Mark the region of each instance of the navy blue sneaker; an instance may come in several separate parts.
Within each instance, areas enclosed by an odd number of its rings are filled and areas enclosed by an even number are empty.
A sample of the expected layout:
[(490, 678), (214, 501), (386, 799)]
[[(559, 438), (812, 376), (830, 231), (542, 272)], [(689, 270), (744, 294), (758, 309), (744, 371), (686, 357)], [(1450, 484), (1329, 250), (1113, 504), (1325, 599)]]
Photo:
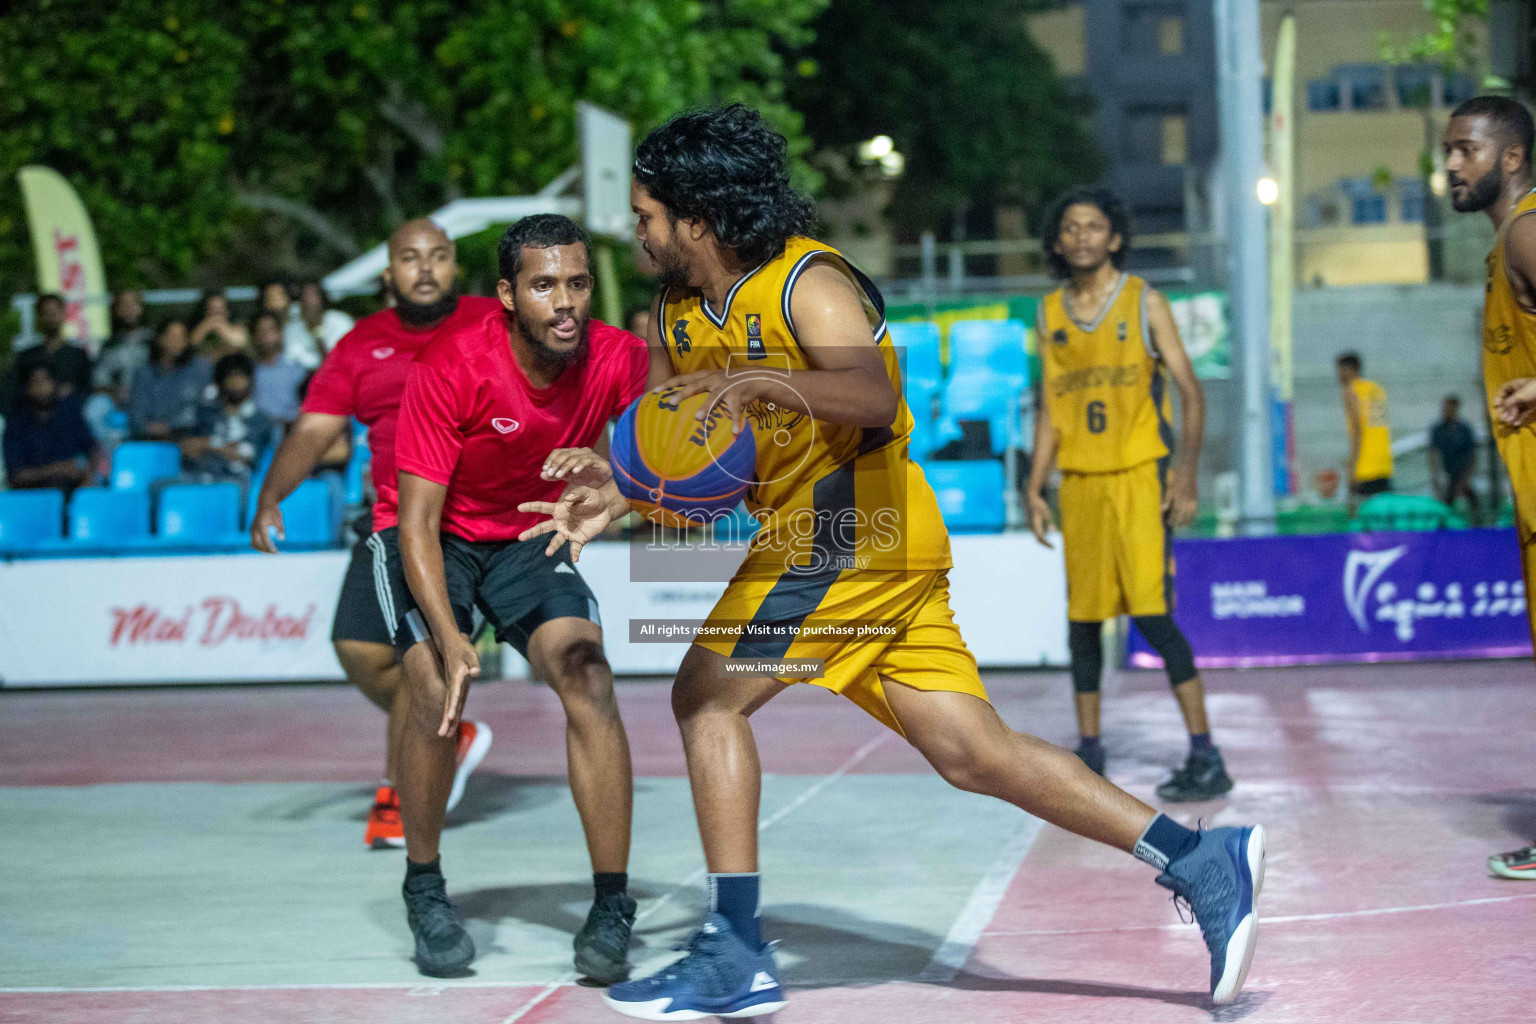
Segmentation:
[(1248, 973), (1257, 940), (1258, 915), (1256, 902), (1263, 883), (1265, 856), (1265, 833), (1262, 826), (1220, 828), (1201, 831), (1196, 848), (1170, 864), (1156, 882), (1174, 893), (1176, 907), (1181, 901), (1188, 905), (1198, 923), (1211, 957), (1211, 984), (1212, 1002), (1219, 1005), (1231, 1002), (1241, 990)]
[(711, 912), (686, 946), (685, 956), (650, 977), (614, 985), (604, 993), (604, 1001), (615, 1011), (633, 1018), (656, 1021), (693, 1020), (711, 1016), (741, 1018), (772, 1014), (786, 1005), (769, 944), (755, 952), (735, 934), (725, 916)]

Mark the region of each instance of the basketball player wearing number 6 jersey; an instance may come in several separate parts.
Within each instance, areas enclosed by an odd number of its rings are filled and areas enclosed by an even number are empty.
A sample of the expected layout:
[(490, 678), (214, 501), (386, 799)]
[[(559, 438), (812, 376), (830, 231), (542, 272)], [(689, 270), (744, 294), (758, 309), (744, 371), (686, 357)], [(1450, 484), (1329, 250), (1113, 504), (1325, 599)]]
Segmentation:
[[(682, 959), (645, 978), (613, 986), (604, 999), (617, 1012), (649, 1021), (769, 1015), (786, 1003), (772, 948), (762, 933), (758, 854), (760, 767), (750, 719), (791, 684), (810, 684), (841, 694), (910, 743), (954, 786), (991, 796), (1162, 868), (1158, 881), (1191, 901), (1210, 950), (1212, 999), (1224, 1003), (1238, 994), (1254, 947), (1264, 844), (1262, 827), (1190, 831), (1094, 774), (1067, 751), (1008, 728), (991, 705), (949, 606), (950, 545), (933, 492), (907, 452), (913, 418), (903, 401), (897, 354), (883, 322), (883, 301), (873, 283), (836, 250), (807, 236), (814, 208), (788, 184), (786, 140), (740, 105), (685, 114), (652, 132), (636, 151), (632, 197), (639, 239), (658, 269), (662, 287), (650, 338), (652, 387), (707, 394), (733, 417), (772, 424), (789, 437), (758, 446), (749, 509), (765, 523), (709, 619), (683, 660), (672, 691), (708, 873), (709, 910)], [(563, 495), (548, 529), (588, 537), (627, 507), (611, 480), (598, 493)], [(815, 626), (871, 622), (897, 627), (829, 637)], [(799, 657), (819, 658), (825, 672), (807, 675)], [(819, 844), (802, 855), (824, 859), (832, 845)], [(859, 875), (879, 869), (859, 858)]]
[[(1106, 758), (1100, 737), (1101, 626), (1104, 619), (1128, 614), (1161, 657), (1192, 739), (1188, 759), (1156, 793), (1171, 802), (1213, 799), (1233, 788), (1220, 754), (1211, 742), (1202, 685), (1188, 641), (1173, 620), (1172, 529), (1192, 521), (1197, 505), (1197, 472), (1204, 417), (1203, 394), (1181, 342), (1167, 300), (1140, 279), (1123, 271), (1131, 230), (1121, 202), (1106, 189), (1085, 187), (1062, 196), (1046, 219), (1043, 244), (1052, 274), (1067, 282), (1042, 300), (1036, 326), (1042, 368), (1033, 463), (1027, 492), (1034, 535), (1047, 547), (1052, 515), (1042, 493), (1057, 463), (1062, 471), (1059, 499), (1068, 591), (1069, 643), (1082, 760), (1102, 775)], [(1167, 378), (1180, 390), (1184, 442), (1175, 461)]]
[[(1536, 612), (1530, 599), (1536, 592), (1536, 215), (1536, 191), (1532, 190), (1532, 152), (1536, 131), (1531, 114), (1518, 102), (1504, 97), (1485, 96), (1468, 100), (1455, 109), (1444, 133), (1445, 166), (1453, 207), (1459, 212), (1485, 211), (1499, 233), (1488, 256), (1483, 343), (1483, 372), (1494, 438), (1509, 475), (1531, 628), (1536, 637)], [(1488, 868), (1501, 877), (1536, 881), (1536, 841), (1526, 847), (1488, 858)]]

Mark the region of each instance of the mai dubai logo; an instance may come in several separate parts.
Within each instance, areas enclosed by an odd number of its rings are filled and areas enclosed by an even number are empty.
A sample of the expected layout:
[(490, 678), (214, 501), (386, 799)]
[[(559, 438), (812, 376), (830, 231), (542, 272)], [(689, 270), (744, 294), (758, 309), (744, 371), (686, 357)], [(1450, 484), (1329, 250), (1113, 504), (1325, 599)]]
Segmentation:
[(1408, 545), (1401, 545), (1388, 550), (1375, 552), (1361, 551), (1351, 551), (1346, 559), (1343, 575), (1343, 590), (1347, 609), (1362, 632), (1369, 632), (1366, 605), (1373, 587), (1387, 569), (1406, 553)]

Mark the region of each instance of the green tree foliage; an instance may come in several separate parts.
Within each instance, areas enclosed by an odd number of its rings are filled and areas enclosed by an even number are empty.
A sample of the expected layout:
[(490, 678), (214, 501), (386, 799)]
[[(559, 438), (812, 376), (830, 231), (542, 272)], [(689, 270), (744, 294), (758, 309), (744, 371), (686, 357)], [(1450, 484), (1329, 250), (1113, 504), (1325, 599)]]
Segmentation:
[(1088, 131), (1091, 100), (1066, 91), (1049, 57), (1035, 43), (1026, 29), (1027, 16), (1048, 6), (1037, 0), (837, 0), (814, 22), (815, 42), (796, 53), (800, 75), (790, 86), (790, 100), (810, 115), (807, 126), (818, 147), (850, 151), (857, 142), (878, 134), (889, 135), (907, 162), (890, 209), (896, 221), (915, 227), (946, 225), (952, 210), (973, 204), (1004, 202), (1033, 206), (1052, 193), (1097, 175), (1102, 163)]
[(127, 0), (99, 7), (84, 0), (23, 0), (0, 25), (0, 274), (7, 282), (30, 279), (30, 255), (13, 174), (26, 162), (54, 165), (75, 184), (97, 224), (110, 278), (120, 282), (185, 282), (195, 267), (249, 280), (268, 269), (324, 269), (376, 242), (396, 224), (460, 196), (524, 194), (539, 188), (578, 158), (573, 103), (583, 98), (615, 110), (644, 131), (680, 108), (738, 99), (758, 107), (804, 151), (801, 120), (784, 98), (781, 49), (804, 44), (825, 0), (428, 0), (388, 3), (377, 0)]

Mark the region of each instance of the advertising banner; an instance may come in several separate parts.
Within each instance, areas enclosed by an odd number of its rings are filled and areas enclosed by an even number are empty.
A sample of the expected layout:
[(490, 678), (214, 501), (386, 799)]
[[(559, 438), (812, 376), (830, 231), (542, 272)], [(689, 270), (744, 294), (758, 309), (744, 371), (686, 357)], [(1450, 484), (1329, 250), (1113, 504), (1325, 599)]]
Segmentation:
[[(1176, 619), (1188, 637), (1201, 667), (1216, 667), (1528, 656), (1532, 653), (1517, 543), (1512, 528), (1176, 541)], [(1129, 648), (1130, 663), (1147, 667), (1161, 665), (1144, 640), (1133, 631)]]
[(104, 304), (85, 301), (105, 295), (107, 288), (92, 221), (72, 186), (53, 169), (36, 165), (20, 168), (18, 176), (32, 236), (39, 293), (60, 293), (66, 301), (66, 338), (83, 343), (97, 343), (109, 334), (108, 309)]
[[(249, 554), (0, 561), (0, 687), (324, 680), (344, 678), (329, 642), (334, 607), (349, 557), (344, 551), (263, 556)], [(1026, 535), (955, 537), (950, 603), (970, 649), (985, 666), (1063, 665), (1067, 663), (1065, 581), (1060, 551), (1042, 548)], [(579, 568), (599, 600), (605, 628), (605, 652), (618, 675), (671, 674), (679, 665), (691, 636), (647, 637), (631, 629), (631, 621), (705, 619), (724, 589), (724, 582), (636, 582), (630, 544), (598, 543), (584, 549)], [(527, 669), (509, 647), (504, 649), (503, 673), (523, 676)]]

